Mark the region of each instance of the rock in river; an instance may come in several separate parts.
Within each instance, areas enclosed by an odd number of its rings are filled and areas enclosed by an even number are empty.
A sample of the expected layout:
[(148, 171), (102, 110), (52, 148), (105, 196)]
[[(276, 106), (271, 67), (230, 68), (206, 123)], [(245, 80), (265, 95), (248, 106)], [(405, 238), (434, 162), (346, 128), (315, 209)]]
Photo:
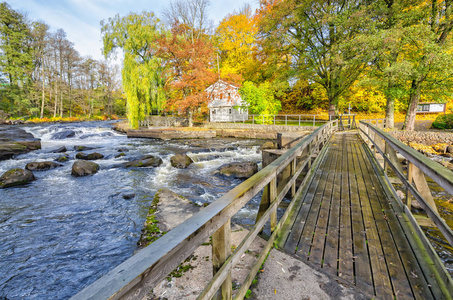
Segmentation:
[(59, 156), (55, 159), (55, 161), (60, 162), (65, 162), (69, 160), (69, 155), (65, 153), (66, 154), (63, 154)]
[(22, 129), (14, 127), (0, 127), (0, 160), (4, 160), (9, 159), (18, 154), (26, 153), (33, 150), (41, 149), (41, 144), (40, 139), (37, 139), (31, 134)]
[(248, 178), (258, 172), (258, 166), (256, 162), (235, 162), (237, 163), (233, 163), (221, 166), (218, 171), (218, 173), (227, 176), (234, 176), (237, 178)]
[(75, 136), (75, 131), (71, 130), (67, 130), (59, 132), (53, 134), (52, 137), (52, 139), (63, 139), (70, 138)]
[(187, 168), (189, 165), (193, 163), (193, 161), (190, 157), (185, 154), (176, 154), (176, 155), (171, 157), (170, 160), (172, 166), (176, 168), (183, 169)]
[(15, 186), (24, 185), (36, 180), (36, 179), (32, 172), (31, 171), (18, 168), (7, 171), (0, 178), (0, 188), (6, 188)]
[(141, 157), (139, 160), (136, 160), (120, 164), (121, 165), (118, 166), (127, 168), (132, 167), (155, 167), (159, 166), (164, 162), (159, 157), (155, 157), (151, 155)]
[(62, 166), (61, 164), (51, 161), (45, 161), (43, 162), (32, 162), (27, 164), (25, 168), (30, 171), (44, 171)]
[(86, 154), (82, 152), (80, 152), (76, 154), (76, 158), (78, 159), (89, 160), (95, 160), (104, 158), (105, 157), (101, 154), (96, 152), (92, 153)]
[(72, 171), (71, 175), (78, 177), (81, 176), (91, 175), (97, 173), (99, 169), (99, 165), (93, 162), (91, 162), (83, 160), (79, 160), (75, 161), (72, 167)]

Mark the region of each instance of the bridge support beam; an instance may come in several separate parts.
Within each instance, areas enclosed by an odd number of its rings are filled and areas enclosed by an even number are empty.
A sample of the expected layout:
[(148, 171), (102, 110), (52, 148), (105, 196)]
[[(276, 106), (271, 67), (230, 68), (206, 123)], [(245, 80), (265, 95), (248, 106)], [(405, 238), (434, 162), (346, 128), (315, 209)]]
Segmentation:
[[(408, 180), (410, 184), (414, 183), (417, 190), (423, 198), (434, 211), (438, 213), (437, 207), (435, 203), (429, 187), (423, 172), (413, 164), (409, 162), (408, 169)], [(407, 189), (407, 194), (406, 205), (411, 209), (411, 193)]]

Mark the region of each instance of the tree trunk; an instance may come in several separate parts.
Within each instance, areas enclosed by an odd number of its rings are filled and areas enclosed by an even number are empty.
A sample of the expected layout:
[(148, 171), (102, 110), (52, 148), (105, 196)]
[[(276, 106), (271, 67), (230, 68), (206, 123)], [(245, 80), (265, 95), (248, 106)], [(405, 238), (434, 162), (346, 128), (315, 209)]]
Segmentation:
[(331, 98), (330, 100), (329, 98), (329, 112), (328, 110), (329, 117), (331, 116), (335, 116), (336, 114), (336, 106)]
[(391, 95), (386, 95), (387, 104), (386, 105), (386, 113), (385, 117), (386, 123), (386, 127), (389, 128), (393, 129), (394, 127), (394, 112), (395, 100), (393, 96)]
[(54, 118), (56, 117), (57, 113), (58, 99), (58, 95), (57, 84), (55, 81), (55, 99), (54, 114)]
[(41, 104), (40, 117), (42, 120), (43, 116), (45, 100), (45, 88), (44, 73), (44, 69), (43, 67), (42, 74), (42, 99)]
[(422, 82), (413, 80), (411, 89), (409, 105), (406, 114), (405, 122), (403, 126), (403, 129), (409, 131), (414, 131), (415, 127), (416, 112), (417, 110), (418, 104), (420, 97), (421, 87), (421, 83)]

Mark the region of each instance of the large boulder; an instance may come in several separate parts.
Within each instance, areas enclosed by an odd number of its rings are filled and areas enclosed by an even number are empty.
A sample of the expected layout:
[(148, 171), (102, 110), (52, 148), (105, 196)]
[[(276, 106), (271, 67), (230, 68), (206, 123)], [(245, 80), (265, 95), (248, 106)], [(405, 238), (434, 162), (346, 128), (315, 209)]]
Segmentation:
[(40, 139), (37, 139), (31, 134), (22, 129), (14, 127), (0, 127), (0, 160), (4, 160), (12, 158), (16, 155), (29, 152), (33, 150), (41, 149), (41, 144)]
[(76, 158), (78, 159), (87, 160), (96, 160), (104, 158), (105, 157), (101, 154), (96, 152), (92, 153), (86, 154), (82, 152), (80, 152), (76, 154)]
[(260, 148), (256, 151), (259, 152), (260, 150), (273, 149), (278, 149), (278, 144), (271, 141), (268, 141), (266, 142), (260, 146)]
[(256, 162), (235, 162), (237, 163), (233, 163), (221, 166), (218, 170), (218, 173), (222, 175), (228, 176), (233, 176), (237, 178), (248, 178), (258, 172), (258, 166)]
[(43, 162), (32, 162), (27, 164), (25, 168), (30, 171), (44, 171), (62, 166), (61, 164), (51, 161), (45, 161)]
[(155, 157), (151, 155), (146, 155), (137, 160), (132, 161), (120, 164), (120, 167), (130, 168), (131, 167), (156, 167), (160, 166), (163, 162), (159, 157)]
[(93, 162), (91, 162), (83, 160), (79, 160), (75, 161), (72, 167), (72, 171), (71, 175), (78, 177), (83, 176), (92, 175), (98, 172), (99, 168), (99, 165)]
[(183, 169), (187, 168), (189, 165), (193, 163), (193, 161), (188, 155), (184, 154), (176, 154), (176, 155), (171, 157), (170, 160), (172, 166), (176, 168)]
[(0, 188), (5, 188), (12, 187), (27, 184), (37, 179), (35, 177), (31, 171), (18, 168), (7, 171), (0, 178)]

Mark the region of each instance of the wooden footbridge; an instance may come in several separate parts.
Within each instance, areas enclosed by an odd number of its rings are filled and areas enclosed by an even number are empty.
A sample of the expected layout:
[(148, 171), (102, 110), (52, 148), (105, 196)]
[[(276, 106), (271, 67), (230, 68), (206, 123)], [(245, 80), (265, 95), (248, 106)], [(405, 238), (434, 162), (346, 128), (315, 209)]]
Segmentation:
[[(412, 214), (410, 209), (412, 196), (418, 201), (449, 243), (453, 245), (453, 233), (438, 213), (425, 179), (425, 175), (435, 181), (449, 193), (453, 195), (453, 173), (394, 139), (380, 128), (383, 123), (360, 122), (359, 130), (338, 132), (338, 121), (332, 121), (312, 133), (256, 174), (150, 245), (77, 294), (71, 299), (143, 299), (147, 292), (164, 278), (208, 238), (212, 235), (213, 257), (213, 277), (198, 298), (242, 299), (272, 246), (276, 246), (314, 267), (323, 270), (339, 280), (354, 286), (368, 297), (382, 299), (453, 299), (453, 283), (451, 278)], [(231, 271), (267, 222), (270, 222), (272, 235), (242, 286), (232, 294)], [(233, 253), (231, 248), (231, 217), (251, 199), (264, 189), (255, 225)], [(388, 179), (387, 173), (389, 169), (406, 187), (406, 200), (401, 202)], [(287, 194), (292, 199), (283, 216), (278, 220), (276, 212), (280, 203)], [(407, 172), (402, 169), (398, 156), (403, 156), (408, 162)]]

